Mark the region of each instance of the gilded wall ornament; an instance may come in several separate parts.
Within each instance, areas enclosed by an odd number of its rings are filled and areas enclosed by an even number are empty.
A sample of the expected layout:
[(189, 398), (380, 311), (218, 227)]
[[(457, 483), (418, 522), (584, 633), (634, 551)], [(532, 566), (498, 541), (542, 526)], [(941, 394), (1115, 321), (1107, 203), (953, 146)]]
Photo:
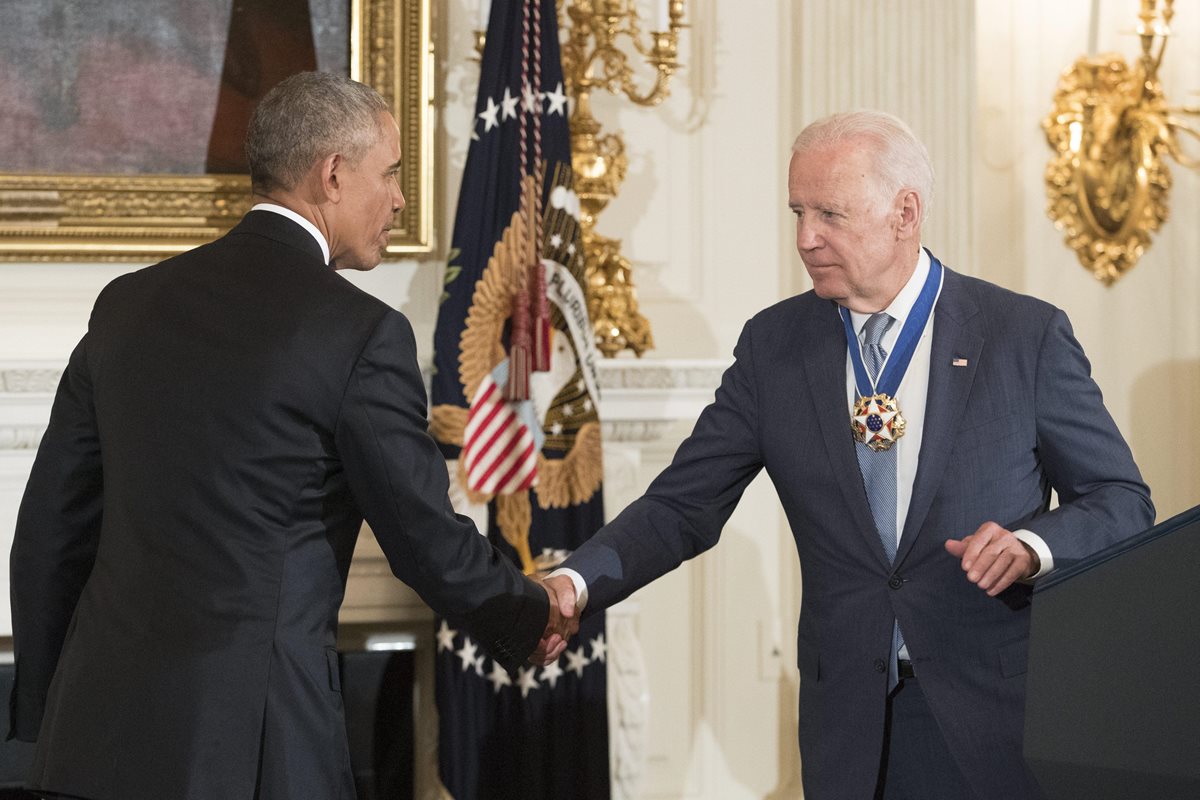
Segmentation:
[(1106, 285), (1111, 285), (1136, 264), (1169, 214), (1168, 197), (1172, 181), (1165, 159), (1168, 155), (1186, 166), (1197, 166), (1180, 151), (1179, 133), (1198, 135), (1196, 130), (1184, 124), (1171, 113), (1197, 114), (1198, 108), (1169, 108), (1158, 77), (1173, 12), (1170, 0), (1158, 10), (1156, 0), (1143, 0), (1138, 29), (1143, 54), (1130, 66), (1120, 54), (1081, 57), (1061, 75), (1053, 100), (1053, 109), (1041, 124), (1055, 153), (1045, 171), (1049, 216), (1064, 234), (1066, 243), (1075, 251), (1081, 263)]

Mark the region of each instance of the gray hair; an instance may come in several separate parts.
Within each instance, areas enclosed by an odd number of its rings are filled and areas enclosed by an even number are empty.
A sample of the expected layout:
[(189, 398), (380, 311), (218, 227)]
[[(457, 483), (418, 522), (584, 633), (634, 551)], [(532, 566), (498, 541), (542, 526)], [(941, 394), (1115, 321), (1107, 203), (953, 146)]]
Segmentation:
[(877, 181), (882, 195), (889, 200), (902, 189), (908, 188), (916, 191), (921, 200), (924, 217), (927, 217), (933, 200), (934, 171), (927, 149), (904, 121), (886, 112), (871, 110), (862, 110), (835, 114), (816, 121), (805, 127), (794, 142), (792, 149), (795, 154), (830, 146), (861, 137), (872, 142)]
[(379, 114), (389, 111), (387, 103), (373, 88), (345, 77), (324, 72), (301, 72), (287, 78), (270, 90), (258, 104), (249, 123), (245, 146), (253, 189), (266, 192), (278, 188), (293, 189), (317, 161), (333, 153), (340, 153), (351, 162), (357, 162), (378, 139), (380, 132)]

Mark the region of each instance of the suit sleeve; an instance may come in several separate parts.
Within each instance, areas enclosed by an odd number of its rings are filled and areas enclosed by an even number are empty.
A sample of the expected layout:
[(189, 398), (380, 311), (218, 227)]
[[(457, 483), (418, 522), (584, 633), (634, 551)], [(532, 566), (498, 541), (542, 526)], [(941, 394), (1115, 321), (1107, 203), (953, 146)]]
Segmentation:
[(1051, 486), (1057, 491), (1060, 506), (1030, 521), (1027, 527), (1043, 538), (1053, 555), (1056, 567), (1068, 566), (1120, 540), (1136, 534), (1153, 524), (1155, 513), (1148, 486), (1143, 481), (1130, 450), (1103, 403), (1100, 389), (1091, 377), (1089, 363), (1064, 313), (1056, 309), (1046, 328), (1038, 360), (1035, 399), (1038, 453)]
[(10, 586), (16, 677), (10, 700), (10, 738), (36, 741), (44, 710), (47, 694), (76, 605), (95, 561), (101, 527), (103, 482), (100, 447), (88, 365), (88, 339), (86, 335), (73, 352), (60, 383), (52, 409), (49, 424), (39, 448), (19, 510), (10, 560)]
[(342, 403), (336, 434), (336, 445), (354, 496), (397, 577), (412, 587), (433, 610), (466, 627), (494, 658), (510, 670), (524, 663), (540, 639), (548, 619), (549, 603), (544, 589), (524, 577), (467, 519), (454, 513), (448, 497), (449, 481), (446, 463), (427, 431), (427, 398), (415, 355), (415, 342), (409, 322), (397, 312), (389, 311), (375, 329), (353, 367)]
[(725, 372), (713, 402), (702, 412), (691, 435), (680, 445), (670, 466), (655, 479), (643, 497), (635, 501), (566, 560), (562, 566), (576, 571), (587, 583), (587, 616), (620, 601), (631, 593), (715, 545), (724, 526), (747, 487), (763, 466), (758, 419), (758, 399), (754, 371), (751, 323), (744, 328), (734, 353), (736, 362)]

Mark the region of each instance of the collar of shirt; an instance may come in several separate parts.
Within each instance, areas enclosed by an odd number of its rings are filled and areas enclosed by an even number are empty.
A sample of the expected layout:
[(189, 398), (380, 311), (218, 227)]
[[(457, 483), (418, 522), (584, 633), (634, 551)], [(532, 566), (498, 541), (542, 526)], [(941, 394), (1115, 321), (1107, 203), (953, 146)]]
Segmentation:
[[(925, 283), (931, 266), (930, 257), (926, 250), (922, 247), (919, 252), (918, 262), (910, 278), (888, 307), (884, 309), (895, 321), (884, 336), (881, 343), (888, 352), (892, 350), (902, 328)], [(861, 341), (865, 322), (873, 315), (851, 311), (851, 321), (857, 335)]]
[(279, 214), (299, 224), (315, 238), (323, 253), (325, 264), (329, 266), (330, 256), (329, 246), (326, 239), (313, 223), (301, 215), (292, 210), (280, 205), (272, 203), (258, 203), (252, 207), (250, 211), (263, 210)]

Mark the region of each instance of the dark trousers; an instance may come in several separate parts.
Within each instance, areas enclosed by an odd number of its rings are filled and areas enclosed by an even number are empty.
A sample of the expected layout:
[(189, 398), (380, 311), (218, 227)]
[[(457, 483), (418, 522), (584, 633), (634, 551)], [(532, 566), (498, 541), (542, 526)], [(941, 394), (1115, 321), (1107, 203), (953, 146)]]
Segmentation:
[(888, 698), (885, 726), (885, 740), (875, 796), (875, 800), (972, 800), (975, 796), (953, 759), (942, 733), (930, 710), (916, 678), (903, 679)]

